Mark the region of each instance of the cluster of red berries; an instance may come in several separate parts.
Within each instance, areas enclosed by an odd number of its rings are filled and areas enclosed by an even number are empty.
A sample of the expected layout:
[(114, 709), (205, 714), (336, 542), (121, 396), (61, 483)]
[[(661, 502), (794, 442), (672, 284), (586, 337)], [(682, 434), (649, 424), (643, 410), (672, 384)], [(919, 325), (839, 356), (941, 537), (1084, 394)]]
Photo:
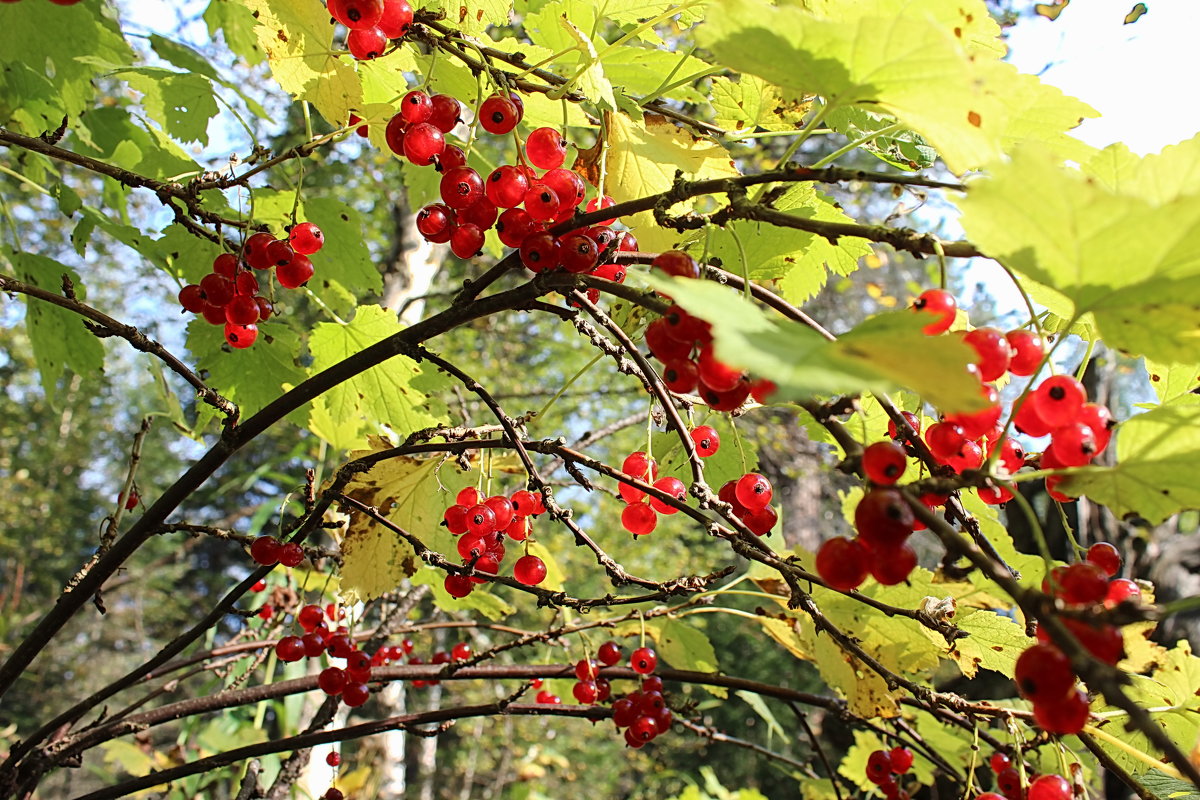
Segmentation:
[[(417, 213), (417, 229), (428, 242), (449, 243), (456, 256), (467, 259), (479, 254), (487, 231), (495, 227), (501, 244), (520, 249), (522, 262), (535, 273), (561, 266), (571, 272), (590, 273), (622, 283), (625, 269), (600, 260), (614, 249), (637, 250), (633, 235), (612, 230), (611, 221), (556, 237), (546, 232), (549, 226), (572, 218), (587, 196), (586, 184), (578, 174), (564, 167), (567, 143), (559, 131), (545, 126), (532, 131), (525, 142), (520, 164), (499, 166), (485, 178), (468, 165), (465, 152), (445, 139), (461, 120), (461, 104), (454, 97), (413, 90), (402, 99), (400, 111), (387, 124), (384, 137), (390, 150), (417, 166), (434, 166), (442, 175), (439, 188), (441, 202), (426, 206)], [(490, 134), (505, 135), (513, 131), (523, 118), (524, 106), (518, 93), (494, 94), (483, 101), (478, 110), (479, 125)], [(614, 205), (608, 196), (587, 203), (587, 212)]]
[(750, 531), (759, 536), (769, 533), (778, 521), (778, 515), (770, 504), (773, 494), (773, 487), (770, 481), (763, 475), (751, 472), (726, 482), (718, 491), (718, 499), (731, 505), (734, 515), (745, 524)]
[(349, 30), (346, 40), (347, 48), (355, 59), (362, 60), (373, 59), (383, 54), (390, 40), (399, 39), (406, 35), (414, 17), (413, 9), (407, 0), (328, 0), (328, 11), (335, 20), (343, 24)]
[(251, 544), (250, 551), (251, 556), (256, 563), (265, 566), (273, 566), (277, 564), (282, 564), (287, 567), (297, 567), (304, 559), (304, 553), (300, 545), (294, 542), (282, 543), (272, 536), (260, 536)]
[[(646, 326), (645, 339), (652, 356), (662, 363), (662, 377), (665, 384), (672, 392), (683, 394), (697, 392), (707, 405), (718, 411), (732, 411), (738, 408), (750, 397), (763, 404), (776, 387), (771, 381), (764, 379), (752, 380), (748, 374), (717, 359), (714, 354), (710, 323), (693, 316), (676, 304), (669, 307), (662, 317)], [(681, 251), (666, 251), (651, 261), (651, 268), (676, 277), (694, 279), (700, 276), (699, 266), (691, 256)]]
[[(1076, 686), (1076, 677), (1068, 659), (1050, 640), (1044, 630), (1038, 630), (1038, 642), (1021, 654), (1017, 661), (1014, 676), (1020, 694), (1033, 703), (1034, 717), (1039, 726), (1050, 733), (1069, 734), (1078, 733), (1087, 721), (1089, 704), (1087, 694)], [(1042, 590), (1059, 599), (1068, 608), (1084, 608), (1100, 604), (1111, 607), (1126, 600), (1137, 602), (1141, 597), (1141, 590), (1133, 581), (1114, 578), (1121, 566), (1120, 554), (1112, 544), (1102, 541), (1089, 548), (1085, 561), (1054, 569), (1042, 585)], [(1109, 665), (1114, 665), (1124, 657), (1123, 637), (1119, 629), (1112, 624), (1093, 624), (1081, 619), (1062, 617), (1061, 621), (1092, 656)]]
[(386, 663), (380, 655), (383, 649), (373, 658), (357, 648), (346, 627), (339, 626), (331, 631), (327, 623), (336, 620), (337, 610), (332, 604), (324, 609), (317, 605), (304, 605), (296, 615), (296, 621), (304, 631), (303, 636), (291, 635), (283, 637), (276, 643), (275, 652), (280, 661), (291, 663), (307, 658), (319, 658), (323, 656), (345, 660), (345, 668), (329, 666), (318, 675), (318, 686), (329, 696), (341, 696), (347, 706), (354, 707), (364, 704), (369, 696), (368, 682), (372, 665)]
[(917, 564), (917, 555), (907, 540), (916, 527), (914, 514), (900, 492), (885, 485), (873, 488), (866, 492), (855, 509), (855, 526), (858, 536), (854, 538), (838, 537), (825, 541), (817, 552), (815, 566), (817, 573), (829, 587), (841, 591), (849, 591), (858, 587), (869, 574), (882, 585), (894, 585), (904, 581)]
[[(988, 408), (972, 414), (949, 414), (925, 433), (925, 440), (935, 458), (959, 472), (980, 467), (995, 446), (1001, 447), (1000, 460), (1014, 473), (1025, 461), (1018, 445), (1001, 438), (1001, 407), (996, 389), (991, 383), (1007, 374), (1024, 377), (1036, 374), (1045, 359), (1045, 343), (1035, 332), (1022, 329), (1005, 332), (984, 326), (962, 334), (964, 342), (976, 352), (975, 367)], [(1056, 375), (1044, 380), (1022, 401), (1012, 420), (1016, 430), (1034, 438), (1050, 435), (1052, 440), (1041, 456), (1040, 467), (1046, 470), (1087, 465), (1107, 447), (1115, 421), (1106, 407), (1087, 401), (1086, 390), (1080, 382), (1069, 375)], [(957, 304), (951, 294), (938, 288), (925, 291), (912, 306), (916, 311), (935, 318), (922, 329), (929, 335), (943, 334), (954, 321)], [(1006, 489), (982, 489), (980, 497), (990, 503), (1003, 503), (1012, 497)], [(1047, 492), (1056, 500), (1067, 503), (1073, 499), (1055, 489), (1062, 477), (1052, 476), (1046, 479)]]
[(223, 253), (214, 260), (211, 273), (203, 277), (198, 284), (189, 284), (179, 291), (178, 299), (184, 310), (200, 315), (211, 324), (224, 326), (225, 339), (231, 347), (242, 349), (250, 347), (258, 336), (258, 323), (269, 319), (274, 312), (273, 303), (263, 295), (254, 270), (265, 271), (275, 268), (275, 277), (283, 288), (294, 289), (304, 285), (315, 272), (309, 256), (319, 251), (324, 243), (324, 236), (319, 227), (309, 221), (293, 226), (287, 239), (275, 239), (270, 233), (260, 232), (250, 235), (245, 241), (241, 258), (229, 253)]
[[(655, 529), (659, 513), (666, 515), (677, 513), (677, 509), (633, 486), (622, 482), (618, 487), (619, 495), (627, 504), (621, 515), (622, 526), (635, 536), (647, 535)], [(674, 497), (681, 502), (686, 502), (687, 490), (685, 485), (680, 479), (673, 477), (658, 478), (658, 462), (643, 451), (635, 451), (625, 458), (622, 465), (622, 472), (629, 477), (649, 483), (661, 491)]]
[[(510, 498), (503, 495), (483, 497), (475, 487), (467, 487), (457, 494), (455, 503), (444, 511), (443, 523), (451, 533), (458, 537), (457, 550), (464, 563), (479, 571), (494, 575), (498, 574), (505, 555), (504, 540), (526, 541), (530, 531), (530, 518), (545, 512), (541, 494), (527, 490), (518, 490)], [(522, 584), (533, 586), (540, 584), (546, 577), (547, 569), (542, 559), (527, 553), (517, 560), (513, 567), (513, 577)], [(448, 593), (457, 598), (468, 596), (476, 584), (486, 582), (485, 578), (454, 573), (446, 576), (444, 586)]]
[(909, 800), (909, 793), (901, 789), (895, 776), (906, 774), (912, 766), (914, 758), (912, 751), (904, 747), (896, 747), (889, 750), (876, 750), (869, 755), (866, 766), (866, 776), (869, 781), (879, 786), (888, 800)]
[(1011, 758), (1006, 754), (998, 752), (991, 756), (989, 764), (996, 777), (997, 792), (985, 792), (977, 796), (974, 800), (1071, 800), (1073, 794), (1070, 783), (1058, 774), (1046, 774), (1035, 777), (1027, 787), (1023, 786), (1019, 770), (1013, 766)]

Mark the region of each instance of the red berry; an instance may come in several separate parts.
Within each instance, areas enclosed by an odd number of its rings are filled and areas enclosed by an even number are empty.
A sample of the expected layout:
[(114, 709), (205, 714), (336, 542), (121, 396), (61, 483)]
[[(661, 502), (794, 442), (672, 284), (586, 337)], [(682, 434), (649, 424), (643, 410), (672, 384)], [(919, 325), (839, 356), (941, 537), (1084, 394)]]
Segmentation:
[[(687, 494), (686, 486), (681, 479), (673, 477), (664, 477), (654, 482), (654, 487), (674, 497), (681, 502), (686, 502)], [(669, 515), (677, 513), (678, 509), (667, 504), (655, 497), (650, 497), (649, 502), (651, 508), (660, 514)]]
[(887, 586), (894, 585), (905, 582), (917, 564), (917, 554), (909, 544), (904, 543), (897, 546), (878, 546), (873, 548), (870, 554), (870, 569), (872, 577), (881, 584)]
[(440, 182), (440, 194), (444, 203), (453, 209), (461, 209), (469, 207), (484, 197), (483, 181), (477, 172), (469, 167), (457, 167), (444, 173)]
[(1077, 417), (1077, 420), (1091, 429), (1095, 444), (1094, 455), (1098, 455), (1106, 449), (1111, 438), (1113, 428), (1117, 423), (1106, 407), (1092, 403), (1085, 403)]
[(905, 747), (895, 747), (889, 751), (892, 764), (892, 771), (897, 774), (906, 774), (912, 765), (914, 760), (914, 755), (912, 751)]
[(1027, 402), (1032, 404), (1039, 418), (1053, 430), (1074, 420), (1086, 401), (1086, 392), (1082, 384), (1070, 375), (1057, 375), (1044, 380), (1030, 396)]
[(560, 241), (559, 250), (560, 263), (568, 272), (577, 273), (586, 273), (591, 271), (597, 264), (599, 253), (595, 242), (584, 234), (571, 234), (566, 236)]
[(509, 165), (503, 165), (494, 170), (490, 174), (486, 183), (486, 197), (497, 206), (506, 209), (515, 207), (524, 202), (529, 188), (529, 182), (521, 170), (515, 166)]
[(1040, 365), (1045, 353), (1045, 343), (1034, 331), (1019, 329), (1007, 332), (1006, 337), (1012, 352), (1008, 370), (1014, 375), (1021, 376), (1031, 376)]
[(178, 298), (181, 306), (187, 311), (194, 313), (201, 313), (206, 305), (206, 297), (204, 292), (199, 285), (186, 285), (179, 293)]
[(523, 264), (531, 271), (539, 273), (555, 268), (559, 263), (559, 246), (556, 238), (551, 234), (544, 232), (530, 234), (520, 245), (520, 257)]
[(256, 592), (260, 592), (266, 589), (266, 582), (260, 579), (253, 584), (250, 591)]
[(818, 550), (815, 561), (815, 568), (819, 576), (830, 588), (841, 591), (849, 591), (858, 587), (865, 579), (869, 570), (869, 553), (866, 547), (857, 539), (839, 537), (825, 541)]
[(292, 542), (281, 544), (279, 556), (279, 563), (287, 567), (294, 567), (299, 565), (304, 559), (304, 554), (302, 549), (299, 544)]
[(1010, 767), (1012, 762), (1009, 756), (1001, 752), (995, 752), (990, 758), (989, 765), (993, 772), (998, 774)]
[(524, 517), (535, 516), (545, 512), (545, 508), (542, 497), (539, 493), (526, 490), (519, 490), (512, 495), (511, 500), (515, 514)]
[(458, 599), (465, 597), (473, 591), (474, 584), (467, 575), (459, 574), (448, 574), (444, 581), (444, 587), (451, 596)]
[(543, 182), (531, 183), (527, 190), (523, 201), (525, 208), (531, 219), (540, 222), (547, 222), (555, 219), (559, 212), (562, 204), (558, 195), (552, 188)]
[(872, 444), (865, 449), (862, 456), (862, 467), (867, 478), (877, 484), (884, 485), (894, 485), (904, 473), (907, 463), (907, 458), (902, 447), (892, 441), (880, 441)]
[(657, 665), (657, 657), (654, 650), (648, 647), (641, 647), (636, 649), (631, 653), (630, 662), (630, 668), (636, 673), (642, 675), (647, 675), (653, 672)]
[(472, 258), (479, 254), (484, 243), (485, 237), (484, 231), (478, 226), (473, 224), (466, 224), (457, 227), (451, 235), (450, 242), (452, 252), (458, 257), (464, 259)]
[(472, 654), (472, 649), (469, 644), (460, 642), (455, 644), (451, 650), (451, 658), (455, 661), (464, 661), (469, 659)]
[[(685, 359), (678, 359), (664, 363), (661, 374), (664, 383), (669, 390), (676, 393), (684, 394), (692, 392), (698, 386), (698, 371), (694, 363)], [(698, 454), (702, 457), (706, 457), (704, 453), (699, 452), (698, 447)]]
[(703, 458), (709, 457), (715, 454), (718, 450), (720, 446), (720, 438), (718, 432), (710, 426), (702, 425), (692, 430), (690, 434), (695, 444), (697, 455)]
[(557, 196), (560, 206), (560, 212), (564, 212), (568, 218), (583, 200), (586, 195), (586, 186), (581, 177), (571, 169), (558, 168), (547, 171), (541, 178), (541, 182), (551, 188)]
[(1142, 593), (1138, 584), (1131, 580), (1120, 578), (1109, 582), (1104, 602), (1105, 607), (1113, 607), (1127, 600), (1136, 603), (1140, 603), (1142, 599)]
[(519, 582), (526, 585), (533, 586), (540, 584), (545, 578), (547, 574), (547, 569), (542, 559), (534, 555), (525, 555), (514, 564), (513, 577)]
[[(921, 431), (921, 420), (917, 415), (907, 411), (901, 411), (902, 415), (919, 437)], [(889, 420), (888, 425), (888, 434), (890, 438), (897, 440), (906, 440), (907, 436), (906, 432), (901, 430), (895, 421)]]
[(978, 356), (975, 362), (979, 369), (979, 377), (981, 381), (988, 382), (998, 379), (1008, 371), (1012, 355), (1012, 348), (1003, 332), (995, 328), (983, 327), (970, 331), (964, 335), (964, 342), (973, 348)]
[(670, 327), (667, 318), (661, 318), (650, 323), (645, 330), (645, 341), (652, 355), (660, 361), (664, 363), (688, 359), (692, 350), (692, 344), (677, 340), (670, 335)]
[(925, 431), (925, 439), (931, 453), (942, 462), (957, 455), (967, 440), (959, 426), (948, 422), (940, 422), (932, 425)]
[(405, 0), (384, 0), (384, 10), (382, 16), (377, 24), (380, 29), (388, 39), (398, 39), (406, 35), (413, 20), (414, 14), (411, 5)]
[(627, 505), (621, 516), (621, 525), (629, 532), (636, 536), (647, 535), (653, 531), (657, 524), (658, 515), (650, 506), (642, 502), (635, 502)]
[[(591, 213), (614, 206), (616, 202), (611, 196), (605, 195), (602, 197), (597, 197), (589, 200), (585, 209), (587, 213)], [(610, 225), (616, 221), (616, 218), (610, 218), (597, 223), (602, 226)]]
[(460, 102), (452, 96), (443, 94), (436, 94), (431, 97), (431, 115), (427, 121), (439, 128), (444, 133), (449, 133), (455, 128), (460, 120), (462, 107)]
[(225, 307), (225, 314), (227, 323), (237, 326), (253, 325), (259, 321), (260, 315), (260, 310), (255, 298), (251, 296), (239, 295), (231, 300)]
[(1068, 604), (1090, 604), (1103, 602), (1107, 592), (1108, 576), (1102, 568), (1090, 562), (1082, 562), (1069, 565), (1059, 578), (1061, 598)]
[(597, 652), (597, 657), (601, 664), (608, 666), (612, 666), (620, 662), (622, 656), (621, 647), (616, 642), (609, 641), (601, 645)]
[(1049, 457), (1057, 464), (1064, 467), (1082, 466), (1088, 464), (1095, 456), (1097, 452), (1095, 437), (1091, 428), (1083, 423), (1072, 421), (1055, 429), (1052, 434), (1052, 440), (1046, 451), (1052, 453)]
[(525, 146), (526, 157), (534, 166), (544, 170), (551, 170), (562, 166), (565, 158), (567, 142), (560, 132), (554, 128), (542, 127), (532, 131), (526, 141)]
[(346, 685), (342, 691), (342, 698), (344, 703), (349, 707), (357, 707), (363, 705), (369, 698), (370, 692), (368, 687), (365, 683), (359, 682), (354, 682)]
[(756, 535), (762, 536), (770, 532), (774, 527), (778, 520), (778, 515), (772, 507), (768, 505), (757, 511), (751, 512), (742, 517), (742, 521), (750, 531)]
[(735, 491), (739, 502), (749, 511), (753, 512), (761, 509), (769, 503), (773, 495), (772, 483), (764, 476), (757, 473), (747, 473), (738, 480)]
[(1029, 786), (1027, 800), (1071, 800), (1072, 794), (1070, 785), (1063, 777), (1053, 774), (1047, 774), (1034, 779)]
[(701, 348), (697, 363), (699, 380), (702, 384), (716, 392), (726, 392), (732, 390), (742, 379), (743, 371), (716, 358), (712, 344), (708, 344)]
[(236, 285), (234, 281), (224, 276), (213, 273), (202, 277), (199, 286), (207, 303), (216, 306), (224, 307), (236, 294)]
[(384, 15), (384, 0), (327, 0), (328, 11), (336, 20), (352, 30), (367, 28), (377, 25)]
[(413, 124), (407, 128), (403, 141), (403, 154), (412, 163), (417, 166), (427, 166), (433, 163), (434, 159), (444, 152), (446, 145), (443, 133), (435, 126), (427, 122)]
[[(429, 241), (448, 241), (454, 227), (453, 212), (449, 207), (443, 204), (432, 204), (422, 208), (416, 215), (416, 226), (419, 232)], [(445, 238), (441, 239), (444, 233)]]
[(385, 140), (390, 150), (395, 154), (399, 156), (404, 156), (404, 140), (406, 133), (406, 129), (408, 124), (401, 113), (396, 113), (389, 121), (385, 129)]
[(523, 241), (540, 228), (540, 223), (535, 222), (524, 209), (516, 208), (510, 208), (499, 215), (499, 219), (496, 226), (497, 235), (502, 243), (509, 247), (520, 247)]
[[(657, 479), (658, 472), (656, 460), (648, 457), (644, 451), (635, 451), (624, 459), (622, 465), (622, 472), (628, 476), (649, 483)], [(619, 486), (620, 497), (627, 503), (636, 503), (645, 497), (645, 491), (621, 482)]]
[(578, 681), (573, 687), (572, 693), (577, 702), (584, 705), (590, 705), (597, 702), (599, 691), (596, 683), (592, 680)]
[(943, 333), (949, 329), (955, 320), (957, 305), (953, 295), (943, 289), (930, 289), (921, 294), (914, 303), (912, 307), (916, 312), (930, 316), (934, 320), (927, 323), (922, 329), (926, 335), (937, 335)]
[(866, 778), (874, 784), (881, 784), (891, 779), (892, 769), (892, 761), (889, 751), (875, 750), (868, 757), (866, 768)]
[(1066, 656), (1050, 643), (1038, 643), (1025, 650), (1017, 660), (1014, 675), (1017, 686), (1022, 696), (1037, 703), (1052, 702), (1062, 699), (1074, 686), (1076, 679)]
[(508, 98), (497, 95), (492, 95), (483, 101), (479, 110), (479, 120), (482, 127), (491, 134), (501, 135), (511, 132), (521, 120), (522, 115), (516, 105)]
[(299, 288), (309, 281), (314, 273), (314, 268), (308, 257), (297, 253), (287, 265), (277, 268), (276, 277), (282, 287), (289, 289)]
[(368, 28), (351, 30), (346, 38), (347, 48), (356, 60), (372, 60), (382, 55), (388, 44), (387, 38), (378, 26)]
[(318, 679), (318, 685), (322, 691), (331, 696), (341, 694), (347, 682), (345, 671), (337, 667), (329, 667), (320, 672)]
[(326, 757), (326, 764), (332, 767), (336, 767), (340, 765), (341, 761), (340, 755), (336, 752), (330, 752)]
[(669, 275), (686, 278), (699, 278), (700, 274), (699, 267), (694, 259), (688, 254), (682, 251), (674, 250), (662, 253), (651, 262), (652, 269), (658, 269)]
[(914, 516), (912, 510), (898, 490), (881, 488), (868, 491), (859, 502), (855, 511), (855, 527), (864, 542), (874, 547), (891, 548), (904, 544), (913, 530)]
[(251, 544), (250, 553), (255, 562), (264, 566), (272, 566), (278, 563), (281, 545), (273, 536), (260, 536)]
[(1011, 766), (1003, 769), (997, 773), (997, 786), (1006, 798), (1021, 798), (1022, 794), (1021, 778), (1020, 773), (1016, 768)]
[(306, 605), (297, 613), (297, 622), (305, 631), (312, 632), (324, 621), (324, 612), (318, 605)]
[(281, 661), (288, 662), (296, 662), (306, 656), (304, 643), (300, 637), (294, 636), (286, 636), (279, 640), (275, 647), (276, 654)]

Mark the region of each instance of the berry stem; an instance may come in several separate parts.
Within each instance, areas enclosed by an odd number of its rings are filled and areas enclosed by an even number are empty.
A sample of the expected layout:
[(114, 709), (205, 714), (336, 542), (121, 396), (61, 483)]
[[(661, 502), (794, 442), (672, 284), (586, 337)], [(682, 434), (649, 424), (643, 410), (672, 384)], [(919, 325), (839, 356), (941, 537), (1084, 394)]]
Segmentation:
[(730, 225), (727, 230), (731, 235), (738, 249), (741, 269), (741, 276), (743, 280), (743, 295), (748, 300), (752, 300), (752, 285), (749, 276), (749, 268), (747, 255), (743, 243), (734, 226)]
[(856, 149), (866, 143), (904, 128), (903, 124), (895, 123), (870, 133), (850, 142), (814, 163), (811, 168), (819, 168), (830, 164), (841, 156)]
[(599, 361), (604, 358), (604, 353), (599, 353), (567, 380), (549, 400), (535, 413), (534, 418), (539, 419), (543, 419), (548, 410), (557, 402), (576, 381), (585, 374)]

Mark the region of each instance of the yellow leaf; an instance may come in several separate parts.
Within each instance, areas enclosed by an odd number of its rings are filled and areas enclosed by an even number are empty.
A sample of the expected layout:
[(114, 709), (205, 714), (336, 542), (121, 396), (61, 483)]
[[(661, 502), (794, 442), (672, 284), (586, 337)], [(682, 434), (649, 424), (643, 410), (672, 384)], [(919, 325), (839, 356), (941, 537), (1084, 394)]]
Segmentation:
[[(678, 170), (686, 180), (698, 180), (733, 176), (739, 174), (726, 150), (709, 140), (695, 137), (660, 117), (648, 114), (643, 122), (638, 122), (621, 113), (607, 113), (604, 120), (608, 145), (606, 164), (605, 192), (613, 197), (618, 203), (663, 192), (672, 187)], [(648, 251), (668, 248), (678, 236), (675, 232), (659, 228), (654, 221), (653, 214), (647, 211), (622, 219), (626, 224), (636, 229), (641, 249)], [(691, 201), (674, 206), (675, 212), (691, 205)]]
[(332, 49), (334, 27), (327, 10), (320, 3), (285, 0), (246, 0), (246, 4), (258, 19), (255, 34), (268, 59), (272, 73), (279, 85), (297, 99), (310, 102), (331, 125), (340, 127), (346, 123), (350, 110), (362, 104), (362, 91), (358, 76), (348, 56), (336, 56)]
[[(382, 461), (350, 483), (344, 493), (366, 505), (376, 508), (382, 515), (435, 551), (451, 555), (455, 553), (452, 536), (439, 525), (446, 506), (453, 503), (454, 492), (473, 482), (473, 474), (459, 472), (452, 464), (436, 458), (424, 459), (401, 457)], [(341, 596), (347, 602), (362, 602), (392, 591), (419, 566), (412, 547), (398, 535), (361, 513), (350, 512), (350, 522), (342, 542)], [(372, 450), (352, 452), (352, 458), (359, 458), (391, 446), (382, 440), (374, 439)]]

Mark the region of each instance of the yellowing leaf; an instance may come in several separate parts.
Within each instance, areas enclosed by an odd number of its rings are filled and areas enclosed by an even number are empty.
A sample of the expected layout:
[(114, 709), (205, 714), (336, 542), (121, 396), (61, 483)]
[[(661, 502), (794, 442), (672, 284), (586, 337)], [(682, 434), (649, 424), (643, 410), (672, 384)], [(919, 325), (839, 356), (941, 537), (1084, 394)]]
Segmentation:
[(1190, 393), (1200, 394), (1200, 364), (1174, 364), (1158, 363), (1150, 359), (1146, 359), (1146, 368), (1153, 388), (1159, 399), (1161, 405)]
[[(714, 673), (719, 671), (716, 653), (708, 637), (695, 626), (694, 622), (681, 619), (667, 619), (658, 626), (655, 637), (660, 656), (674, 668), (693, 671)], [(727, 697), (728, 691), (723, 687), (703, 687), (718, 697)]]
[(789, 130), (798, 126), (811, 104), (807, 102), (785, 101), (777, 88), (761, 78), (746, 74), (737, 81), (724, 77), (717, 77), (713, 79), (709, 98), (715, 112), (714, 124), (728, 130), (739, 132), (750, 132), (760, 128), (767, 130)]
[[(605, 116), (608, 146), (606, 166), (605, 192), (613, 197), (618, 203), (663, 192), (673, 186), (677, 170), (685, 179), (694, 180), (733, 176), (738, 173), (725, 149), (708, 140), (697, 138), (659, 117), (647, 114), (644, 123), (636, 122), (624, 114), (608, 112)], [(661, 243), (673, 241), (677, 234), (658, 228), (650, 211), (622, 219), (631, 229), (635, 227), (641, 248), (653, 252)]]
[(560, 24), (572, 39), (579, 45), (583, 61), (579, 71), (574, 77), (574, 85), (587, 99), (596, 104), (602, 109), (611, 111), (617, 108), (611, 84), (605, 76), (603, 67), (595, 47), (590, 38), (585, 34), (564, 15), (559, 17)]
[(477, 36), (493, 25), (505, 25), (509, 23), (513, 5), (512, 0), (441, 0), (443, 1), (431, 4), (432, 8), (442, 8), (446, 15), (448, 24), (469, 35)]
[[(461, 473), (450, 463), (437, 458), (423, 459), (400, 457), (380, 462), (348, 484), (344, 493), (371, 507), (432, 549), (451, 556), (455, 555), (453, 537), (439, 525), (446, 506), (452, 504), (455, 492), (474, 481), (470, 473)], [(364, 514), (351, 511), (349, 525), (342, 542), (343, 565), (340, 572), (342, 597), (348, 602), (360, 602), (377, 597), (396, 588), (404, 578), (413, 575), (419, 564), (410, 545), (395, 533), (376, 523)], [(372, 440), (375, 446), (370, 450), (351, 452), (351, 458), (360, 458), (391, 446), (383, 440)]]
[(1129, 514), (1137, 514), (1156, 525), (1180, 510), (1200, 508), (1200, 486), (1196, 483), (1192, 470), (1200, 457), (1200, 396), (1187, 394), (1172, 404), (1159, 407), (1119, 424), (1116, 430), (1117, 465), (1110, 467), (1095, 467), (1068, 477), (1062, 484), (1063, 490), (1071, 494), (1083, 493), (1093, 500), (1106, 506), (1119, 517)]
[(289, 0), (246, 0), (247, 6), (257, 14), (258, 24), (255, 29), (259, 44), (266, 53), (272, 74), (281, 87), (297, 99), (310, 102), (331, 125), (339, 127), (346, 123), (351, 109), (362, 105), (362, 89), (356, 72), (349, 62), (349, 55), (338, 56), (333, 53), (332, 44), (334, 29), (329, 13), (320, 3), (296, 2)]
[(857, 105), (891, 114), (927, 139), (955, 173), (999, 159), (1005, 145), (1025, 136), (1051, 140), (1095, 111), (996, 61), (1003, 50), (983, 4), (898, 0), (894, 2), (824, 4), (814, 12), (797, 5), (773, 6), (762, 0), (727, 0), (720, 15), (711, 16), (698, 30), (697, 37), (725, 65), (762, 77), (800, 97), (811, 92), (822, 96), (830, 107)]
[[(1023, 651), (1034, 643), (1033, 639), (1025, 635), (1024, 627), (1011, 618), (993, 611), (978, 609), (961, 609), (953, 619), (955, 624), (970, 635), (956, 641), (949, 654), (965, 677), (973, 679), (979, 668), (989, 669), (1004, 675), (1012, 675), (1016, 660)], [(930, 636), (938, 636), (931, 631)]]

